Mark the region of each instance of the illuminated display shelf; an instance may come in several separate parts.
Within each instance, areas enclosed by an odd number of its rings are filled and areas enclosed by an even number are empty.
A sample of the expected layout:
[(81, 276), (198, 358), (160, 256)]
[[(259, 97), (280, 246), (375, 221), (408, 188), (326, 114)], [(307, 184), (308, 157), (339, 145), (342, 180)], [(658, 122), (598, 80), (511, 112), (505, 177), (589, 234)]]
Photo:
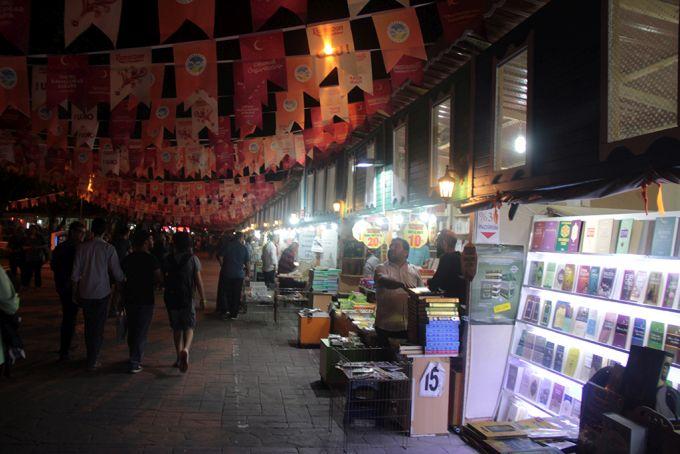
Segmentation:
[(524, 403), (540, 411), (546, 415), (550, 416), (554, 416), (556, 417), (560, 415), (540, 405), (539, 403), (532, 401), (524, 396), (506, 388), (503, 388), (503, 392), (514, 397), (518, 399)]
[(662, 264), (667, 261), (673, 264), (673, 266), (680, 266), (680, 257), (666, 256), (657, 256), (637, 254), (611, 253), (593, 253), (571, 252), (543, 251), (528, 251), (528, 259), (546, 257), (552, 258), (557, 257), (564, 257), (565, 259), (575, 259), (579, 262), (593, 261), (591, 259), (599, 259), (606, 263), (610, 262), (615, 264), (640, 262), (638, 263), (647, 263)]
[(580, 389), (583, 385), (585, 383), (581, 380), (551, 369), (549, 369), (544, 366), (530, 361), (513, 353), (509, 353), (511, 357), (525, 366), (529, 366), (535, 369), (539, 369), (545, 373), (542, 375), (548, 375), (553, 377), (554, 381), (559, 382), (564, 385), (569, 387), (578, 386)]

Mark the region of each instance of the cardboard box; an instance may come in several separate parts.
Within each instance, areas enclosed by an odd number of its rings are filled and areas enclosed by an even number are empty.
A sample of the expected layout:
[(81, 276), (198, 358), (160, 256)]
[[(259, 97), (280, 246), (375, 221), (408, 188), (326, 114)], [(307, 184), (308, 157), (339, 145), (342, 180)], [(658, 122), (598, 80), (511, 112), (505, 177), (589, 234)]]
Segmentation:
[(332, 302), (332, 295), (327, 293), (320, 293), (312, 292), (310, 296), (312, 303), (312, 307), (324, 311), (328, 311), (330, 306)]
[(303, 316), (298, 313), (298, 345), (319, 345), (322, 338), (327, 338), (330, 332), (330, 318), (327, 312), (316, 312), (310, 317)]

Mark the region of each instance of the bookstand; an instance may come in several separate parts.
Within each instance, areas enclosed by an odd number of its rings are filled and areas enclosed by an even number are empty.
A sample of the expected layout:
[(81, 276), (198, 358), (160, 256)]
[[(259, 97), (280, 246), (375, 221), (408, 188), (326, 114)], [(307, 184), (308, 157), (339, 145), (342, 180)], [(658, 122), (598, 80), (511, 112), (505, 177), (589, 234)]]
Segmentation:
[(626, 365), (630, 345), (642, 345), (669, 351), (676, 357), (668, 378), (674, 387), (680, 387), (680, 304), (678, 300), (678, 283), (680, 276), (678, 217), (680, 213), (676, 212), (663, 215), (626, 214), (551, 218), (537, 216), (533, 222), (519, 306), (497, 411), (498, 420), (515, 420), (530, 416), (565, 416), (577, 421), (580, 414), (583, 385), (601, 368), (615, 363)]

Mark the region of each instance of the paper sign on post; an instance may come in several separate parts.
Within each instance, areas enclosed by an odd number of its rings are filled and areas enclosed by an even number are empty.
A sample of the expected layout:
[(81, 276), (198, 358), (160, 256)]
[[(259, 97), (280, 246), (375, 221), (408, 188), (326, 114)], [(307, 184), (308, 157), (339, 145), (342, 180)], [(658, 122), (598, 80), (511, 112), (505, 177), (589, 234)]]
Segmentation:
[(446, 378), (445, 367), (439, 362), (430, 362), (424, 372), (419, 384), (419, 395), (422, 397), (440, 397), (444, 389)]
[(477, 218), (476, 221), (476, 237), (475, 242), (478, 244), (499, 244), (500, 240), (500, 229), (498, 217), (494, 218), (494, 209), (489, 210), (483, 210), (476, 213)]

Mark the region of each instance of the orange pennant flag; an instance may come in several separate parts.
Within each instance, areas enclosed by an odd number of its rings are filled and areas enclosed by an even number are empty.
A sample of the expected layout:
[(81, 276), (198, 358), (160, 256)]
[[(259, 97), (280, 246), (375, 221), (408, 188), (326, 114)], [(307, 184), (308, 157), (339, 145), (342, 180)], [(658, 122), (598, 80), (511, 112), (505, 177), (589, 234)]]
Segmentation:
[(303, 91), (313, 97), (318, 99), (318, 86), (315, 75), (315, 68), (313, 64), (313, 57), (309, 56), (295, 56), (286, 58), (287, 78), (288, 90), (291, 92)]
[(29, 116), (31, 112), (29, 102), (29, 82), (26, 61), (26, 57), (0, 57), (0, 114), (2, 114), (9, 106), (23, 113), (24, 115)]
[(158, 0), (159, 29), (160, 33), (160, 43), (164, 42), (181, 27), (184, 22), (188, 20), (200, 28), (206, 33), (208, 37), (212, 38), (214, 31), (215, 7), (215, 0)]
[(174, 54), (176, 85), (176, 95), (179, 102), (184, 102), (188, 108), (200, 97), (217, 99), (217, 69), (215, 41), (204, 41), (174, 45)]
[(276, 115), (276, 129), (278, 133), (285, 132), (289, 132), (294, 123), (297, 123), (300, 128), (304, 129), (304, 119), (305, 115), (304, 108), (304, 95), (302, 91), (294, 92), (289, 91), (287, 92), (276, 92), (276, 104), (277, 108)]
[(390, 72), (403, 55), (409, 55), (420, 59), (427, 60), (427, 55), (425, 49), (420, 26), (416, 12), (414, 8), (405, 8), (374, 15), (372, 17), (382, 52), (386, 71)]

